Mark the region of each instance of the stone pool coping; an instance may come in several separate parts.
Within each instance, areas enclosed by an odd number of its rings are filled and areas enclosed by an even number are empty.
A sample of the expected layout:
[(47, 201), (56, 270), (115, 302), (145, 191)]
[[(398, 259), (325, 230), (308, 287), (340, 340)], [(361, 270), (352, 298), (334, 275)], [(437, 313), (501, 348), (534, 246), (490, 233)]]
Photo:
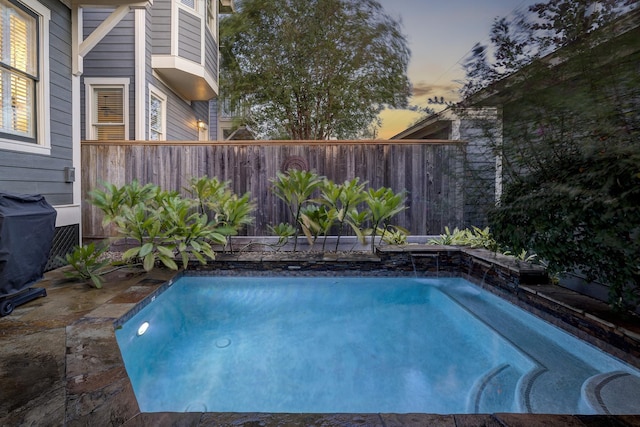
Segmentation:
[[(523, 414), (436, 415), (432, 414), (240, 414), (218, 413), (140, 413), (115, 338), (114, 323), (159, 288), (176, 273), (156, 269), (143, 275), (138, 270), (122, 270), (113, 273), (101, 291), (90, 289), (85, 285), (63, 281), (61, 270), (50, 272), (38, 286), (47, 289), (48, 296), (17, 308), (11, 316), (0, 319), (2, 343), (0, 356), (0, 425), (106, 425), (255, 426), (361, 425), (366, 426), (466, 425), (509, 426), (554, 425), (640, 425), (640, 415), (610, 416)], [(436, 272), (432, 271), (436, 257), (417, 256), (412, 259), (411, 269), (399, 261), (401, 252), (393, 249), (390, 254), (381, 253), (378, 257), (338, 256), (320, 257), (316, 256), (290, 257), (276, 261), (270, 256), (221, 256), (209, 268), (226, 267), (227, 272), (249, 267), (259, 274), (258, 265), (267, 265), (304, 275), (328, 263), (334, 264), (341, 275), (367, 267), (376, 275), (381, 270), (410, 275), (414, 267), (425, 268), (425, 275), (446, 275), (446, 260), (456, 256), (467, 257), (455, 248), (430, 248), (445, 254), (437, 260)], [(492, 274), (520, 274), (521, 270), (500, 259), (501, 265), (484, 272), (487, 254), (476, 253), (478, 262), (470, 258), (468, 273), (478, 270), (474, 280), (490, 287)], [(542, 283), (515, 287), (515, 295), (541, 299), (584, 314), (588, 313), (565, 302), (558, 295), (548, 298)], [(525, 267), (523, 277), (529, 277)]]

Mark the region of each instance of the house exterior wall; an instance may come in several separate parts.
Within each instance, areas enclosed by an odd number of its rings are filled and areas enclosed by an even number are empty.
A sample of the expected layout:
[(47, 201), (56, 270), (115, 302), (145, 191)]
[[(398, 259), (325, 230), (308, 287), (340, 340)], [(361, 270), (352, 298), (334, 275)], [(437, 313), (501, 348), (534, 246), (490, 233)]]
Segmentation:
[(171, 28), (171, 6), (172, 0), (155, 0), (153, 6), (152, 13), (153, 17), (150, 28), (152, 36), (152, 50), (153, 54), (167, 55), (171, 54), (171, 31), (167, 30)]
[(459, 138), (451, 138), (466, 141), (464, 168), (459, 185), (463, 185), (464, 203), (463, 225), (468, 228), (475, 226), (483, 228), (488, 224), (487, 215), (490, 208), (494, 207), (499, 197), (499, 187), (496, 189), (497, 181), (496, 175), (498, 165), (494, 150), (501, 137), (501, 129), (497, 110), (493, 109), (477, 118), (469, 117), (459, 121)]
[(220, 126), (218, 102), (218, 98), (209, 101), (209, 123), (214, 124), (209, 126), (209, 140), (215, 141), (224, 139), (219, 131)]
[[(146, 7), (144, 43), (144, 89), (136, 88), (136, 63), (135, 59), (136, 29), (135, 11), (131, 12), (85, 56), (81, 87), (81, 139), (91, 139), (88, 127), (85, 79), (94, 82), (107, 78), (121, 78), (128, 79), (128, 127), (127, 138), (132, 140), (142, 133), (136, 131), (136, 123), (144, 123), (143, 139), (149, 139), (149, 110), (150, 84), (166, 97), (166, 130), (164, 136), (166, 140), (197, 140), (199, 136), (196, 120), (202, 120), (209, 123), (209, 128), (217, 129), (217, 116), (211, 121), (207, 102), (185, 100), (171, 88), (170, 84), (153, 71), (152, 56), (158, 54), (171, 54), (171, 41), (172, 8), (179, 13), (177, 39), (179, 57), (201, 64), (206, 62), (208, 70), (217, 78), (217, 70), (218, 44), (207, 29), (203, 40), (200, 30), (204, 24), (198, 17), (172, 5), (171, 0), (156, 0), (152, 7)], [(83, 34), (86, 39), (112, 12), (113, 8), (85, 8), (83, 12)], [(144, 103), (143, 120), (136, 122), (135, 102), (137, 93), (144, 93)], [(206, 41), (206, 49), (203, 49), (202, 40)]]
[[(45, 153), (32, 153), (11, 149), (0, 148), (0, 192), (7, 192), (23, 194), (41, 194), (57, 211), (56, 226), (49, 258), (44, 270), (46, 271), (62, 266), (58, 259), (80, 243), (81, 228), (80, 224), (81, 210), (79, 197), (80, 193), (80, 146), (75, 146), (73, 126), (73, 97), (71, 17), (71, 10), (58, 0), (39, 0), (38, 3), (49, 10), (48, 32), (45, 38), (48, 50), (48, 126), (50, 149)], [(35, 120), (47, 120), (46, 115), (40, 115)], [(72, 169), (75, 173), (73, 179), (69, 174)], [(38, 103), (45, 102), (39, 98)]]
[[(129, 79), (129, 89), (128, 98), (129, 110), (127, 139), (135, 139), (135, 116), (134, 112), (135, 98), (135, 27), (134, 12), (132, 11), (84, 57), (84, 69), (81, 84), (81, 100), (82, 104), (81, 113), (81, 134), (84, 139), (89, 139), (89, 133), (87, 127), (85, 82), (85, 78), (124, 78)], [(104, 20), (108, 18), (113, 9), (87, 9), (83, 12), (83, 36), (85, 40)]]
[[(150, 75), (150, 82), (167, 96), (167, 102), (166, 106), (167, 110), (167, 129), (166, 140), (191, 141), (198, 139), (197, 120), (202, 117), (203, 121), (207, 116), (206, 111), (202, 111), (202, 107), (197, 107), (202, 102), (187, 102), (179, 97), (167, 86), (159, 79), (152, 75)], [(148, 110), (148, 101), (147, 104), (147, 112)]]
[(50, 10), (51, 16), (49, 23), (50, 130), (51, 148), (49, 154), (38, 154), (9, 150), (0, 148), (0, 191), (28, 194), (42, 194), (52, 206), (73, 204), (73, 184), (65, 180), (65, 168), (73, 167), (72, 117), (71, 54), (70, 10), (57, 0), (43, 0), (39, 2)]
[(219, 47), (218, 43), (213, 36), (209, 31), (205, 31), (205, 67), (212, 75), (216, 82), (219, 81), (218, 65), (219, 61)]
[(200, 33), (200, 29), (202, 25), (201, 19), (194, 15), (183, 10), (178, 10), (178, 56), (197, 63), (202, 63), (202, 41)]

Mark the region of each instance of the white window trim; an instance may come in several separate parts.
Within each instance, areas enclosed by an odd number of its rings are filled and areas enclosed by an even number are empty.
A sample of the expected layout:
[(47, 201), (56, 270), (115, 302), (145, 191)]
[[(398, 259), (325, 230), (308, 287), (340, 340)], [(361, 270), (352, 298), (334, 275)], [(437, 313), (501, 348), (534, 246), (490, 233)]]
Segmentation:
[(93, 140), (97, 139), (94, 129), (93, 117), (93, 89), (100, 87), (123, 87), (124, 100), (123, 101), (123, 110), (125, 132), (124, 130), (125, 137), (124, 140), (129, 140), (129, 123), (130, 119), (129, 114), (129, 92), (130, 78), (84, 78), (85, 90), (85, 140)]
[[(213, 0), (214, 10), (214, 28), (211, 28), (207, 19), (207, 15), (206, 0), (195, 0), (195, 8), (192, 8), (183, 4), (180, 0), (172, 0), (172, 29), (179, 29), (179, 10), (183, 10), (188, 13), (198, 17), (201, 21), (201, 29), (200, 33), (201, 37), (201, 45), (203, 50), (201, 56), (202, 60), (200, 65), (204, 65), (205, 57), (205, 31), (209, 31), (212, 35), (214, 40), (218, 41), (219, 9), (218, 0)], [(171, 56), (178, 56), (178, 39), (177, 34), (172, 31), (171, 42)]]
[(161, 100), (162, 104), (161, 115), (161, 126), (162, 140), (167, 140), (166, 129), (167, 103), (167, 98), (166, 94), (153, 85), (149, 84), (149, 96), (148, 115), (147, 119), (148, 121), (148, 130), (147, 139), (150, 139), (152, 130), (151, 127), (151, 97), (153, 96)]
[[(207, 9), (204, 13), (204, 18), (205, 26), (210, 32), (213, 36), (216, 41), (218, 40), (218, 36), (219, 14), (219, 0), (211, 0), (211, 4), (213, 5), (213, 10), (214, 18), (213, 16), (214, 23), (213, 21), (213, 26), (209, 25), (210, 23), (207, 18), (208, 14)], [(204, 3), (204, 9), (206, 9), (206, 2)]]
[(50, 109), (49, 42), (49, 22), (51, 18), (50, 10), (35, 0), (18, 0), (21, 4), (29, 9), (37, 15), (37, 23), (39, 30), (39, 51), (37, 52), (39, 65), (39, 80), (36, 84), (36, 91), (37, 103), (35, 111), (36, 113), (36, 129), (37, 139), (36, 144), (27, 142), (13, 140), (9, 138), (0, 138), (0, 149), (29, 153), (50, 155), (51, 151), (50, 128)]

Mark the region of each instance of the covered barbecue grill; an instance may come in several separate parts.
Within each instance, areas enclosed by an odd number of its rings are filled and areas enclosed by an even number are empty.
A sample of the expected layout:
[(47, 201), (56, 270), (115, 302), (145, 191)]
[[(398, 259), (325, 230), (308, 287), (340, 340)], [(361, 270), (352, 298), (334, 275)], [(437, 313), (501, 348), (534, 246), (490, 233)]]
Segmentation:
[(15, 306), (25, 303), (40, 296), (46, 296), (45, 289), (31, 288), (29, 287), (43, 278), (44, 271), (49, 255), (55, 230), (56, 211), (45, 199), (42, 195), (32, 195), (5, 193), (0, 192), (0, 316), (9, 315)]

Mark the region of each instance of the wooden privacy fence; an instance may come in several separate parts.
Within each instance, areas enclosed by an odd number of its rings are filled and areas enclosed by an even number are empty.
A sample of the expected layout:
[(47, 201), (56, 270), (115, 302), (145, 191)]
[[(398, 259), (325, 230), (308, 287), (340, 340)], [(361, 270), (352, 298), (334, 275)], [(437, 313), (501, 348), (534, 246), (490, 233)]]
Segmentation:
[[(245, 234), (260, 236), (269, 235), (268, 226), (290, 221), (286, 205), (271, 192), (271, 181), (278, 172), (293, 168), (312, 170), (338, 183), (358, 177), (372, 188), (389, 187), (396, 191), (406, 190), (408, 209), (394, 218), (393, 223), (406, 228), (414, 235), (440, 234), (445, 225), (454, 226), (463, 224), (464, 200), (462, 184), (465, 144), (459, 141), (421, 140), (374, 141), (235, 141), (231, 143), (208, 142), (144, 141), (82, 141), (82, 186), (83, 200), (88, 199), (88, 192), (108, 182), (119, 186), (137, 180), (142, 184), (155, 183), (165, 190), (176, 190), (185, 195), (191, 177), (207, 176), (230, 181), (234, 192), (240, 195), (249, 192), (257, 206), (254, 224), (246, 228)], [(82, 209), (83, 237), (92, 239), (108, 237), (110, 232), (102, 227), (102, 212), (85, 202)]]

